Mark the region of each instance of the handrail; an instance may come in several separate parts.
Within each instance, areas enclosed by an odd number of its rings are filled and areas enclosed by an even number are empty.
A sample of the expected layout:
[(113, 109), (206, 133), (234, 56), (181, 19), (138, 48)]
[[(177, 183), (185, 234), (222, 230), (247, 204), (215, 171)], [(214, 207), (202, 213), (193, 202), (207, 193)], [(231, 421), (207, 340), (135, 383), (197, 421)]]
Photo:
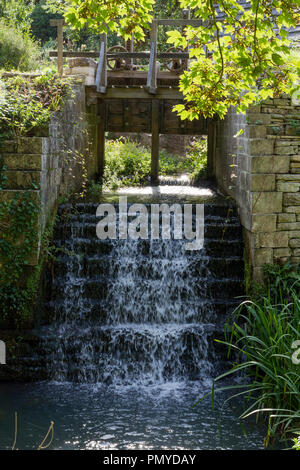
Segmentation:
[[(106, 55), (107, 59), (124, 58), (131, 59), (129, 58), (140, 59), (147, 59), (151, 56), (151, 52), (118, 52), (116, 53), (107, 53)], [(100, 51), (80, 51), (76, 52), (70, 51), (64, 51), (64, 57), (68, 58), (98, 58), (100, 54)], [(173, 59), (177, 58), (179, 59), (184, 58), (188, 58), (189, 54), (186, 52), (163, 52), (155, 54), (157, 58), (168, 59)], [(57, 51), (50, 51), (50, 57), (57, 57)]]

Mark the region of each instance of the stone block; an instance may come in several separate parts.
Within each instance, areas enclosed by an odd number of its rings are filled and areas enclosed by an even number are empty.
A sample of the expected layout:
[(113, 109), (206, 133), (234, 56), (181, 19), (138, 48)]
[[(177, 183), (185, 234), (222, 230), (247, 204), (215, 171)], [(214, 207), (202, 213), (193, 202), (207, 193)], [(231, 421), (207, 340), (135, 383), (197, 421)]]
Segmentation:
[(251, 138), (266, 138), (267, 133), (267, 129), (266, 126), (260, 125), (250, 125), (245, 129), (247, 129), (245, 134)]
[(263, 266), (266, 264), (271, 264), (273, 261), (273, 249), (271, 248), (262, 248), (260, 249), (255, 249), (254, 252), (254, 264), (256, 267)]
[(14, 141), (1, 141), (1, 138), (0, 140), (0, 153), (13, 153), (17, 152), (17, 143)]
[(277, 145), (274, 153), (277, 155), (292, 155), (295, 153), (296, 149), (295, 147), (286, 144), (286, 145), (279, 146)]
[(264, 282), (264, 268), (262, 267), (254, 267), (253, 270), (252, 276), (254, 281), (258, 283), (263, 284)]
[(294, 192), (292, 193), (284, 193), (283, 196), (283, 202), (284, 206), (287, 206), (300, 205), (300, 192), (294, 193)]
[(3, 162), (7, 167), (8, 170), (34, 170), (38, 171), (42, 170), (42, 159), (41, 154), (29, 155), (31, 154), (23, 154), (25, 155), (12, 153), (10, 154), (2, 154), (2, 158)]
[(300, 248), (300, 238), (292, 238), (291, 240), (290, 238), (289, 245), (292, 248)]
[(247, 115), (247, 122), (250, 124), (262, 125), (266, 125), (270, 124), (271, 120), (271, 116), (269, 114), (249, 113), (251, 114)]
[(273, 173), (271, 174), (278, 173), (289, 173), (290, 167), (290, 157), (286, 156), (253, 156), (251, 160), (252, 172), (255, 173)]
[(7, 176), (6, 187), (8, 189), (27, 189), (35, 189), (33, 185), (37, 186), (39, 189), (41, 173), (40, 172), (24, 171), (6, 171), (5, 174)]
[(285, 258), (290, 256), (291, 252), (292, 251), (288, 248), (275, 248), (273, 251), (273, 253), (274, 259)]
[(282, 193), (278, 192), (252, 192), (252, 212), (255, 214), (263, 213), (267, 214), (279, 212), (282, 212)]
[(18, 151), (18, 153), (29, 154), (42, 154), (43, 152), (43, 137), (23, 137), (19, 139), (17, 147)]
[(251, 187), (252, 191), (256, 192), (263, 191), (275, 191), (275, 175), (273, 174), (266, 174), (260, 173), (258, 174), (252, 174), (251, 179)]
[(254, 156), (259, 155), (272, 155), (274, 152), (274, 144), (273, 140), (263, 139), (251, 139), (250, 142), (249, 151), (250, 155)]
[(292, 162), (290, 165), (291, 169), (299, 169), (300, 167), (300, 162)]
[(284, 206), (283, 208), (283, 212), (288, 213), (300, 214), (300, 206)]
[(289, 246), (289, 241), (288, 232), (281, 231), (283, 232), (264, 233), (260, 233), (259, 236), (259, 244), (261, 248), (265, 247), (274, 248), (285, 248)]
[(278, 223), (277, 225), (277, 229), (280, 230), (300, 230), (300, 222), (293, 222), (291, 223)]
[[(20, 194), (20, 191), (16, 190), (1, 190), (0, 193), (0, 203), (5, 202), (9, 202), (18, 194)], [(33, 201), (37, 204), (40, 198), (40, 191), (34, 190), (30, 190), (30, 192), (33, 197)]]
[(276, 221), (277, 217), (276, 214), (256, 214), (252, 215), (252, 232), (275, 232), (276, 230)]
[(283, 182), (279, 181), (276, 186), (277, 191), (286, 192), (298, 192), (300, 188), (300, 182)]
[(300, 183), (300, 177), (299, 175), (295, 175), (288, 173), (290, 174), (280, 174), (276, 176), (277, 181), (285, 181), (296, 182)]
[(278, 214), (277, 218), (277, 222), (280, 224), (281, 223), (289, 223), (296, 222), (296, 215), (294, 214), (290, 214), (284, 213), (282, 214)]

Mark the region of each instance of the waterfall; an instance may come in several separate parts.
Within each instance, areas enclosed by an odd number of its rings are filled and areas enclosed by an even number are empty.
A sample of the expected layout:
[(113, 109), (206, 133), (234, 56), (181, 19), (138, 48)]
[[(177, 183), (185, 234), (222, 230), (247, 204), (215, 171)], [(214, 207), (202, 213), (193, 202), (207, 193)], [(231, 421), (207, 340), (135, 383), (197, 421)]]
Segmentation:
[(46, 305), (52, 319), (51, 323), (43, 333), (43, 347), (48, 377), (52, 380), (115, 384), (138, 384), (142, 385), (189, 380), (202, 380), (216, 375), (222, 366), (223, 355), (213, 339), (220, 335), (226, 318), (237, 302), (234, 297), (243, 293), (243, 252), (241, 228), (234, 208), (229, 211), (227, 205), (205, 204), (205, 241), (203, 249), (189, 252), (185, 248), (186, 240), (99, 240), (96, 236), (96, 203), (64, 204), (59, 209), (60, 219), (55, 229), (55, 241), (57, 248), (62, 250), (55, 264), (52, 285), (52, 297)]

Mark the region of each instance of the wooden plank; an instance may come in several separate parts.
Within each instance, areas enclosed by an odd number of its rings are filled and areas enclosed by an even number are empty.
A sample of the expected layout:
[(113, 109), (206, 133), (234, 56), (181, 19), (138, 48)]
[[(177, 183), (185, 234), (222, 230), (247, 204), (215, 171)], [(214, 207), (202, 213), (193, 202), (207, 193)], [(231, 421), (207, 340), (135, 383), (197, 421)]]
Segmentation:
[(98, 110), (97, 115), (98, 113), (97, 141), (98, 145), (97, 150), (98, 162), (97, 160), (98, 171), (98, 175), (100, 178), (103, 177), (104, 172), (105, 160), (105, 140), (106, 118), (106, 106), (104, 101), (100, 100), (98, 102)]
[(66, 25), (66, 23), (64, 19), (50, 19), (50, 26), (55, 27), (56, 25), (56, 27), (61, 24), (64, 26)]
[(151, 182), (154, 186), (158, 181), (159, 171), (159, 130), (160, 124), (159, 126), (160, 110), (160, 101), (156, 99), (152, 101), (152, 137), (151, 160)]
[[(64, 51), (64, 57), (69, 58), (97, 58), (98, 60), (100, 53), (100, 51)], [(49, 56), (52, 57), (57, 57), (57, 51), (49, 51)]]
[[(107, 75), (108, 79), (127, 79), (125, 78), (132, 79), (145, 79), (145, 83), (147, 79), (147, 72), (143, 71), (134, 71), (121, 70), (112, 72), (108, 71)], [(169, 71), (162, 71), (157, 73), (157, 80), (172, 81), (172, 83), (175, 79), (178, 83), (179, 77), (178, 73), (173, 73)], [(119, 85), (114, 85), (117, 86)]]

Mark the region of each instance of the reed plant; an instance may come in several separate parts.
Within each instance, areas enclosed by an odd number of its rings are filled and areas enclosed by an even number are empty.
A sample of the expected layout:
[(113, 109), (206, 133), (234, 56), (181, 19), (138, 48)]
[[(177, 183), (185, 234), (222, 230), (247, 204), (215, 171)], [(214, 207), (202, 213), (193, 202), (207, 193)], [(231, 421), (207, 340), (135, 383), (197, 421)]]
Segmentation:
[[(245, 397), (246, 403), (241, 418), (246, 418), (254, 414), (257, 420), (262, 419), (267, 425), (265, 440), (266, 447), (278, 434), (285, 438), (293, 437), (300, 432), (300, 273), (300, 269), (287, 264), (283, 266), (268, 266), (265, 271), (266, 277), (266, 287), (255, 295), (254, 299), (243, 302), (234, 313), (232, 318), (225, 324), (225, 341), (218, 341), (228, 346), (228, 356), (234, 354), (235, 359), (230, 370), (217, 377), (214, 381), (212, 389), (212, 404), (217, 390), (230, 390), (234, 392), (226, 401), (239, 397)], [(215, 384), (233, 374), (239, 376), (238, 382), (217, 388)]]

